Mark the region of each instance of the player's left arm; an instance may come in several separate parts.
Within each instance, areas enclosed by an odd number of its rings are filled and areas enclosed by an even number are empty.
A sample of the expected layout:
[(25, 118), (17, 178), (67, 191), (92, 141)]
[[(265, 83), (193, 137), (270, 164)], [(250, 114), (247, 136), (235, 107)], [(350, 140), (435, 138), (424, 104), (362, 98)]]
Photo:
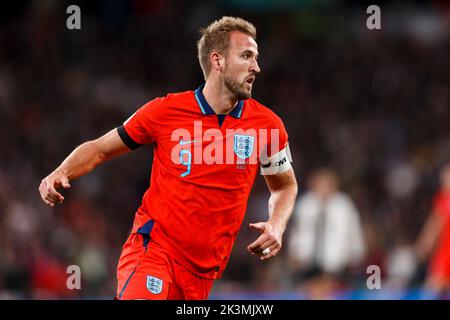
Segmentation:
[[(278, 254), (282, 246), (282, 237), (293, 211), (298, 190), (297, 184), (294, 172), (290, 165), (287, 170), (281, 173), (264, 175), (268, 187), (271, 194), (269, 201), (269, 218), (266, 222), (250, 223), (250, 227), (261, 232), (261, 235), (251, 244), (246, 248), (251, 254), (260, 256), (263, 261), (271, 258)], [(264, 255), (263, 251), (269, 247), (270, 253)]]

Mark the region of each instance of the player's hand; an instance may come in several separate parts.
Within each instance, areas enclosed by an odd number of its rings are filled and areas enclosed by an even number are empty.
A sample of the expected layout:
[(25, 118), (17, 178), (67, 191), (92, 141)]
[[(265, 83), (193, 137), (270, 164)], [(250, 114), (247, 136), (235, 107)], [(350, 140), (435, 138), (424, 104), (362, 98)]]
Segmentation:
[(284, 231), (280, 228), (274, 225), (269, 222), (259, 222), (257, 223), (250, 223), (249, 227), (261, 232), (261, 235), (251, 244), (247, 248), (250, 254), (260, 256), (262, 260), (267, 260), (277, 255), (281, 249), (282, 245), (282, 236)]
[(69, 181), (66, 175), (60, 172), (56, 171), (48, 176), (42, 180), (39, 186), (39, 190), (41, 197), (46, 204), (52, 207), (63, 202), (65, 198), (55, 189), (62, 187), (66, 189), (70, 187)]

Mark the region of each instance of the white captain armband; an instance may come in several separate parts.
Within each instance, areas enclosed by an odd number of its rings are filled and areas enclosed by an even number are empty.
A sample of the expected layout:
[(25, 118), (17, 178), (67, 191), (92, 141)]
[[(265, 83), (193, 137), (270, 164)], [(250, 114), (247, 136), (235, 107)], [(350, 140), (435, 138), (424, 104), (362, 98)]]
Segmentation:
[(261, 156), (260, 162), (261, 172), (262, 175), (273, 175), (286, 172), (291, 168), (291, 164), (292, 160), (290, 152), (289, 145), (286, 146), (286, 147), (277, 153), (270, 157), (265, 156)]

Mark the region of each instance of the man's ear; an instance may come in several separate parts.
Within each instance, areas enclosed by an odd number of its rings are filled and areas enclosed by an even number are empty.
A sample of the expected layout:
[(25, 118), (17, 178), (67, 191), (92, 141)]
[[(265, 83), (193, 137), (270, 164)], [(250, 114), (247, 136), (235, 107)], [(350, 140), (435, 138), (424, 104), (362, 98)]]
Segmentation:
[(223, 70), (223, 66), (224, 62), (223, 56), (219, 53), (215, 51), (213, 51), (210, 56), (212, 68), (213, 69), (220, 72)]

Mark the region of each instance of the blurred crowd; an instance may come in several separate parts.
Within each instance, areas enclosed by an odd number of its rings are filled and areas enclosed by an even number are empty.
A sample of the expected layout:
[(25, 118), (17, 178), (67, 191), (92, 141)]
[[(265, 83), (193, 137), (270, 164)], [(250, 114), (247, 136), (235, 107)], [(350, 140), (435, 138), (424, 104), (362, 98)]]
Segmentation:
[[(93, 139), (118, 126), (149, 99), (171, 92), (195, 89), (204, 81), (196, 56), (198, 29), (224, 14), (241, 15), (254, 23), (258, 30), (261, 72), (254, 86), (254, 98), (269, 106), (283, 119), (288, 132), (294, 167), (300, 188), (299, 201), (284, 238), (284, 249), (276, 259), (264, 264), (248, 254), (244, 248), (258, 236), (247, 225), (267, 218), (268, 192), (262, 177), (258, 178), (250, 199), (247, 214), (223, 279), (215, 283), (213, 294), (252, 292), (260, 293), (295, 292), (307, 298), (326, 297), (327, 293), (366, 288), (367, 265), (380, 266), (384, 288), (403, 288), (420, 287), (424, 279), (412, 248), (432, 206), (432, 200), (439, 188), (439, 169), (450, 157), (450, 33), (436, 41), (426, 42), (411, 37), (380, 32), (351, 32), (350, 26), (311, 35), (299, 21), (302, 17), (291, 12), (264, 13), (234, 12), (214, 2), (146, 1), (81, 1), (82, 30), (67, 30), (64, 2), (46, 1), (24, 1), (24, 5), (13, 5), (0, 16), (0, 298), (112, 298), (115, 292), (115, 270), (122, 246), (130, 230), (134, 214), (148, 185), (152, 154), (151, 147), (144, 147), (119, 159), (112, 160), (89, 175), (72, 182), (62, 206), (50, 210), (40, 199), (38, 185), (76, 146), (89, 139)], [(79, 265), (82, 271), (82, 290), (68, 290), (66, 284), (68, 265)], [(333, 195), (334, 204), (325, 204), (315, 195)]]

